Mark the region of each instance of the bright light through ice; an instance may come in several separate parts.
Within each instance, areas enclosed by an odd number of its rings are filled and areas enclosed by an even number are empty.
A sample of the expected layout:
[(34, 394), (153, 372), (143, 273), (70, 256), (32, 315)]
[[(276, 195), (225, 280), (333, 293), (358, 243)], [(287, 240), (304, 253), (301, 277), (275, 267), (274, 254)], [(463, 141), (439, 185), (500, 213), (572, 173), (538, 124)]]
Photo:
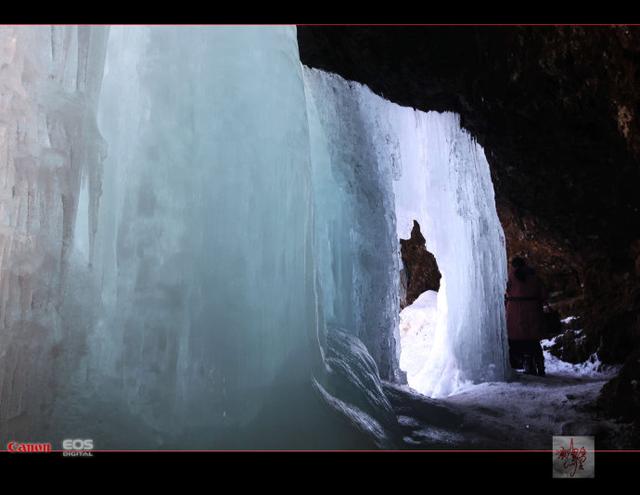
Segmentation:
[[(421, 112), (394, 104), (372, 93), (367, 87), (321, 71), (306, 69), (305, 76), (307, 95), (312, 94), (321, 122), (321, 132), (311, 133), (323, 136), (331, 166), (318, 167), (318, 152), (312, 152), (316, 166), (324, 173), (313, 175), (319, 200), (316, 214), (317, 238), (336, 255), (327, 258), (320, 273), (327, 308), (333, 308), (325, 316), (362, 336), (377, 362), (393, 367), (386, 353), (394, 347), (385, 340), (385, 332), (397, 316), (398, 258), (391, 259), (389, 251), (400, 248), (397, 238), (409, 238), (414, 219), (419, 222), (429, 250), (435, 255), (442, 277), (431, 346), (425, 349), (420, 370), (408, 370), (410, 386), (427, 395), (444, 396), (453, 393), (467, 382), (502, 380), (509, 375), (503, 299), (506, 279), (506, 261), (503, 232), (497, 216), (489, 167), (481, 147), (460, 126), (459, 116), (453, 113)], [(404, 361), (401, 350), (400, 330), (395, 333), (397, 357)], [(341, 200), (336, 191), (346, 191)], [(394, 227), (397, 237), (392, 239)]]
[[(415, 124), (409, 127), (404, 119), (399, 128), (400, 142), (409, 141), (403, 146), (409, 153), (402, 155), (401, 175), (394, 185), (398, 233), (400, 238), (408, 238), (413, 220), (418, 220), (426, 239), (428, 248), (435, 256), (442, 275), (440, 291), (438, 295), (435, 323), (419, 327), (424, 331), (431, 331), (434, 335), (424, 339), (430, 347), (424, 352), (422, 369), (407, 368), (409, 384), (421, 393), (435, 397), (446, 396), (456, 392), (469, 382), (501, 380), (509, 377), (503, 299), (506, 277), (506, 261), (503, 232), (495, 208), (494, 193), (487, 162), (482, 149), (460, 126), (459, 117), (453, 113), (415, 112)], [(432, 307), (427, 314), (433, 315)]]
[(437, 304), (438, 292), (430, 290), (420, 295), (412, 304), (404, 308), (400, 314), (400, 333), (401, 344), (400, 367), (406, 372), (409, 385), (416, 389), (417, 384), (416, 379), (428, 357), (429, 351), (433, 346), (437, 313)]

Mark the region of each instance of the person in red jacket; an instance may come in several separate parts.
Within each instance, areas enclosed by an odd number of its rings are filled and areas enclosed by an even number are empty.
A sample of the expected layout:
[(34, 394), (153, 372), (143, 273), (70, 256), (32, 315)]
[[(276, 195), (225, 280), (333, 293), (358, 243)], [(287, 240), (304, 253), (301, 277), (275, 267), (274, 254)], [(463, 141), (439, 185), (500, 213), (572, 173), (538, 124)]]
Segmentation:
[(520, 257), (514, 257), (511, 263), (512, 268), (508, 277), (506, 296), (506, 317), (512, 367), (518, 368), (521, 362), (526, 373), (545, 377), (544, 360), (540, 340), (546, 338), (544, 307), (547, 302), (548, 294), (545, 288), (533, 269), (527, 265), (526, 261)]

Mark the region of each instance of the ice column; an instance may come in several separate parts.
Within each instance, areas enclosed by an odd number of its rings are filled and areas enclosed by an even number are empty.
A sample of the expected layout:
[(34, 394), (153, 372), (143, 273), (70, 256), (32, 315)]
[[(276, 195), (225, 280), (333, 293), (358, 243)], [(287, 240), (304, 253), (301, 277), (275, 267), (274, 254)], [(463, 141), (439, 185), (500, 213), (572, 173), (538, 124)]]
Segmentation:
[[(309, 143), (304, 92), (294, 27), (252, 28), (227, 27), (209, 28), (120, 27), (111, 29), (98, 122), (109, 146), (94, 265), (102, 281), (103, 315), (90, 339), (91, 358), (86, 386), (99, 387), (89, 403), (111, 405), (94, 412), (113, 428), (120, 415), (141, 427), (126, 440), (131, 445), (226, 447), (260, 447), (259, 432), (249, 426), (273, 402), (281, 401), (277, 410), (285, 424), (290, 411), (284, 406), (301, 387), (310, 388), (312, 357), (310, 342), (317, 330), (312, 265)], [(282, 445), (288, 445), (287, 431), (280, 431)]]
[(316, 250), (324, 313), (329, 330), (334, 325), (360, 338), (377, 364), (381, 377), (390, 380), (399, 379), (398, 357), (395, 335), (398, 329), (398, 260), (396, 255), (397, 243), (392, 182), (392, 157), (380, 150), (379, 137), (374, 128), (381, 125), (377, 118), (385, 116), (371, 112), (367, 105), (372, 93), (363, 91), (361, 85), (350, 83), (335, 75), (312, 69), (305, 68), (304, 73), (308, 101), (315, 204)]
[[(46, 426), (56, 392), (65, 379), (64, 373), (69, 364), (61, 351), (68, 346), (69, 329), (63, 322), (61, 310), (76, 217), (81, 182), (86, 181), (90, 197), (85, 214), (95, 219), (99, 203), (101, 160), (104, 155), (104, 143), (97, 129), (95, 115), (101, 80), (108, 29), (81, 27), (7, 27), (0, 29), (0, 438), (35, 438)], [(74, 350), (82, 348), (77, 341)]]
[(436, 257), (442, 277), (437, 303), (437, 313), (432, 346), (422, 370), (410, 381), (410, 385), (425, 394), (437, 397), (449, 395), (470, 382), (501, 380), (508, 378), (510, 373), (507, 357), (504, 305), (503, 301), (506, 279), (506, 260), (503, 231), (497, 216), (489, 167), (482, 149), (468, 133), (460, 128), (459, 116), (451, 113), (415, 112), (414, 127), (404, 126), (399, 135), (420, 141), (419, 155), (403, 156), (402, 173), (395, 186), (399, 233), (402, 238), (409, 237), (411, 223), (414, 218), (420, 223), (430, 250)]

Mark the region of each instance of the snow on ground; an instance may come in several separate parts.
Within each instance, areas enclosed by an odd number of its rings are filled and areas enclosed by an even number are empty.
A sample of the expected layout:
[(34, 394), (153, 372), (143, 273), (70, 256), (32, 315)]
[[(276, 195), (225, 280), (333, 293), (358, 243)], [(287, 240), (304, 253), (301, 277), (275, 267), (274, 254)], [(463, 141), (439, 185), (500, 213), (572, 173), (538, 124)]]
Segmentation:
[(569, 316), (561, 320), (561, 324), (562, 323), (566, 325), (569, 324), (578, 318), (579, 317), (573, 316)]
[(427, 361), (429, 349), (433, 346), (433, 340), (435, 329), (437, 310), (437, 301), (438, 291), (425, 291), (413, 303), (402, 310), (400, 316), (399, 332), (401, 341), (400, 368), (406, 372), (408, 384), (414, 388), (418, 388), (416, 382), (418, 376)]
[[(552, 374), (560, 376), (577, 377), (589, 377), (605, 379), (607, 380), (613, 378), (618, 372), (621, 366), (608, 366), (603, 364), (595, 353), (590, 356), (588, 360), (582, 363), (574, 364), (563, 361), (553, 355), (548, 351), (555, 343), (558, 336), (551, 339), (541, 341), (545, 362), (546, 371)], [(580, 334), (580, 329), (575, 333)]]
[(570, 376), (565, 372), (560, 375), (551, 370), (545, 378), (518, 373), (512, 382), (493, 382), (480, 384), (469, 387), (460, 393), (445, 399), (446, 403), (467, 409), (471, 422), (477, 425), (479, 431), (485, 432), (492, 440), (502, 441), (511, 448), (546, 449), (550, 448), (553, 435), (580, 434), (600, 434), (607, 426), (595, 420), (594, 415), (589, 406), (596, 398), (606, 379), (583, 376)]
[[(417, 421), (409, 415), (403, 417), (403, 426), (408, 432), (404, 442), (411, 448), (472, 448), (551, 449), (552, 435), (596, 435), (596, 445), (615, 447), (615, 437), (620, 434), (620, 424), (597, 417), (593, 405), (603, 385), (619, 371), (619, 367), (603, 366), (595, 354), (584, 363), (576, 364), (565, 362), (552, 355), (548, 350), (555, 343), (555, 339), (542, 341), (547, 377), (538, 377), (515, 372), (512, 380), (507, 382), (490, 382), (466, 386), (459, 392), (437, 402), (463, 416), (462, 423), (440, 430), (424, 421)], [(407, 372), (409, 387), (404, 387), (404, 392), (418, 398), (420, 394), (411, 388), (412, 381), (422, 368), (431, 342), (435, 323), (437, 292), (428, 291), (401, 312), (400, 323), (401, 352), (400, 367)]]
[[(459, 416), (460, 420), (447, 425), (435, 424), (421, 412), (403, 411), (400, 419), (405, 432), (405, 443), (408, 448), (427, 449), (435, 448), (466, 449), (519, 449), (550, 450), (553, 435), (594, 435), (598, 448), (616, 448), (625, 427), (612, 420), (599, 418), (592, 405), (607, 379), (582, 376), (557, 375), (553, 371), (545, 378), (518, 373), (511, 382), (488, 382), (467, 387), (461, 392), (443, 399), (428, 399), (408, 387), (403, 387), (405, 394), (436, 404)], [(421, 418), (416, 420), (413, 414)]]

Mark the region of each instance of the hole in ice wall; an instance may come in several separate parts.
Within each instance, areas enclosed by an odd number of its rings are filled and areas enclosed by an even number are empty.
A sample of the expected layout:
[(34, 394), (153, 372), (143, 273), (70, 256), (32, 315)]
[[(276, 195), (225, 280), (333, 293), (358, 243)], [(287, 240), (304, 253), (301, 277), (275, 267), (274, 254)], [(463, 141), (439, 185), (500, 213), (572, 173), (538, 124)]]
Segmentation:
[(410, 239), (400, 239), (401, 268), (400, 273), (400, 310), (410, 305), (423, 293), (429, 290), (439, 291), (441, 275), (435, 257), (427, 248), (427, 243), (420, 229), (419, 223), (414, 220)]
[(434, 256), (428, 249), (426, 240), (421, 232), (419, 223), (414, 220), (409, 239), (400, 239), (401, 268), (400, 273), (400, 313), (399, 332), (401, 353), (399, 363), (400, 369), (406, 373), (406, 377), (409, 385), (417, 389), (416, 378), (427, 360), (429, 351), (433, 346), (433, 339), (437, 314), (437, 298), (440, 287), (441, 274)]

